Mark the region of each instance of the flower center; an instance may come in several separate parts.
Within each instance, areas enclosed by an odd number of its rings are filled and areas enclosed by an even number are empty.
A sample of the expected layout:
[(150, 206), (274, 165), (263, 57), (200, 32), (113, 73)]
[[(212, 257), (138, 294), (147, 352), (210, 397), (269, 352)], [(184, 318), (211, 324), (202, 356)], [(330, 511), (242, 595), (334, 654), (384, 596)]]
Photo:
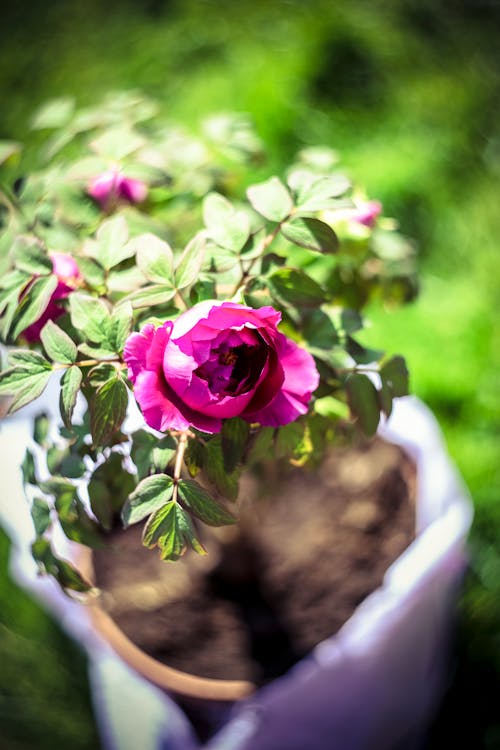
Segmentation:
[(227, 341), (223, 341), (217, 346), (211, 349), (209, 358), (195, 370), (195, 375), (206, 381), (212, 394), (220, 397), (238, 395), (246, 392), (255, 386), (259, 378), (267, 356), (266, 348), (258, 344), (252, 345), (242, 343), (231, 347)]

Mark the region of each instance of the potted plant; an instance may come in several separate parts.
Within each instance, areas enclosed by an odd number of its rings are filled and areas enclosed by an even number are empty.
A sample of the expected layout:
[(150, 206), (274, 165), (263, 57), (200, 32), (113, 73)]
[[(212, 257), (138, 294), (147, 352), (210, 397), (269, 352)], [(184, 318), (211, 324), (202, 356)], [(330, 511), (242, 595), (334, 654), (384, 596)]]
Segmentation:
[[(393, 403), (408, 394), (408, 374), (403, 357), (366, 348), (357, 338), (364, 325), (361, 309), (375, 297), (390, 303), (413, 299), (416, 289), (413, 247), (389, 218), (339, 171), (337, 154), (328, 148), (304, 148), (282, 177), (266, 175), (264, 147), (244, 117), (224, 114), (206, 119), (197, 137), (163, 120), (155, 102), (131, 92), (110, 96), (99, 108), (76, 111), (71, 100), (52, 101), (35, 116), (33, 128), (53, 131), (42, 147), (41, 162), (24, 175), (17, 166), (18, 144), (2, 145), (0, 331), (8, 359), (0, 377), (4, 411), (33, 416), (32, 440), (21, 464), (35, 532), (30, 549), (39, 571), (55, 578), (63, 592), (84, 601), (55, 604), (76, 613), (78, 635), (94, 646), (103, 636), (144, 677), (173, 695), (198, 729), (197, 741), (168, 697), (155, 697), (169, 721), (169, 747), (195, 747), (201, 740), (211, 747), (408, 747), (429, 720), (443, 677), (441, 653), (452, 609), (449, 605), (463, 566), (462, 541), (470, 521), (468, 505), (446, 461), (432, 422), (411, 402)], [(335, 641), (326, 638), (343, 623), (323, 615), (339, 607), (330, 589), (354, 578), (330, 552), (337, 525), (357, 566), (376, 575), (351, 592), (347, 620)], [(166, 666), (142, 652), (154, 650), (146, 632), (159, 610)], [(138, 635), (129, 624), (132, 599), (140, 609)], [(406, 454), (375, 438), (377, 429), (406, 448)], [(442, 483), (429, 486), (429, 457)], [(387, 540), (379, 542), (382, 527), (396, 520)], [(361, 723), (355, 719), (364, 701), (372, 704)], [(323, 567), (318, 591), (309, 574)], [(416, 468), (417, 538), (413, 536)], [(134, 578), (142, 565), (152, 578)], [(373, 556), (359, 553), (371, 541)], [(58, 403), (60, 419), (54, 426), (54, 404)], [(428, 696), (414, 700), (427, 683)]]

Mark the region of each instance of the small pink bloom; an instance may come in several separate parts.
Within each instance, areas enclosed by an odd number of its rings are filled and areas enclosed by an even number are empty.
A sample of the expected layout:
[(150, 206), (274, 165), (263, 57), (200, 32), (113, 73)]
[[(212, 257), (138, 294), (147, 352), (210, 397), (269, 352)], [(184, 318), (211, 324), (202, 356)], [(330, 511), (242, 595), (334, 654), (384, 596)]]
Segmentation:
[(124, 355), (137, 400), (149, 425), (158, 430), (195, 428), (208, 433), (215, 433), (221, 430), (223, 419), (239, 416), (247, 421), (275, 427), (285, 425), (307, 412), (309, 401), (319, 382), (319, 376), (312, 356), (276, 329), (282, 315), (270, 306), (255, 309), (233, 302), (204, 301), (196, 305), (173, 321), (168, 321), (156, 329), (151, 323), (130, 336), (124, 348)]
[(358, 202), (356, 206), (352, 208), (341, 209), (332, 213), (332, 218), (336, 221), (343, 221), (354, 222), (371, 228), (375, 225), (376, 221), (382, 210), (382, 204), (378, 201), (374, 200)]
[(30, 342), (36, 342), (40, 340), (40, 333), (44, 326), (48, 320), (55, 320), (64, 313), (64, 308), (57, 304), (57, 300), (65, 299), (71, 291), (79, 286), (82, 278), (75, 259), (70, 255), (54, 251), (49, 253), (52, 262), (53, 272), (58, 277), (58, 284), (52, 295), (47, 307), (38, 320), (25, 329), (23, 336)]
[(108, 170), (95, 178), (90, 182), (87, 188), (88, 194), (101, 205), (102, 210), (108, 210), (118, 202), (123, 201), (129, 203), (140, 203), (144, 201), (148, 192), (146, 184), (139, 180), (125, 176), (117, 170)]
[(378, 201), (373, 200), (360, 203), (355, 210), (356, 213), (352, 220), (369, 227), (373, 227), (382, 210), (382, 204)]

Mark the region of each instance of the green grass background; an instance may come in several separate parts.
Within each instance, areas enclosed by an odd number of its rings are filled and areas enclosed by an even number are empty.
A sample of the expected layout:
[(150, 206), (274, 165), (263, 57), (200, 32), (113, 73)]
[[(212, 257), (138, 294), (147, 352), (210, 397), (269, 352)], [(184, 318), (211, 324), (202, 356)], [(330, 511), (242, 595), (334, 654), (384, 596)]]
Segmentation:
[[(27, 127), (34, 108), (49, 97), (71, 94), (82, 104), (92, 103), (108, 90), (137, 87), (161, 99), (164, 112), (190, 125), (204, 114), (221, 109), (250, 112), (273, 154), (271, 169), (278, 169), (303, 145), (326, 143), (340, 149), (346, 169), (384, 203), (385, 214), (398, 217), (403, 231), (416, 239), (420, 251), (421, 293), (417, 302), (398, 311), (375, 308), (368, 312), (373, 324), (365, 339), (406, 355), (410, 366), (413, 391), (432, 407), (443, 429), (449, 450), (471, 491), (476, 509), (471, 541), (471, 567), (461, 601), (459, 640), (450, 691), (429, 740), (429, 749), (452, 745), (460, 738), (470, 748), (500, 749), (500, 544), (500, 320), (498, 312), (500, 285), (500, 76), (500, 4), (495, 0), (316, 0), (308, 3), (297, 0), (85, 0), (32, 0), (28, 5), (7, 1), (3, 10), (0, 29), (0, 136), (36, 142)], [(3, 574), (0, 589), (0, 745), (10, 750), (98, 747), (89, 707), (83, 656)], [(2, 573), (6, 570), (7, 538), (0, 535)]]

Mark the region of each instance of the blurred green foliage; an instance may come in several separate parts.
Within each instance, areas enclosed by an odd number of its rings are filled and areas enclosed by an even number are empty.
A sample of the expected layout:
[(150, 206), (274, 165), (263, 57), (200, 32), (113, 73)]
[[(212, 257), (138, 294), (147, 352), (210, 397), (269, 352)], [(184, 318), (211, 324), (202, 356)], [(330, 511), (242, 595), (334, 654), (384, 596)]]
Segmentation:
[[(301, 146), (323, 143), (339, 148), (352, 175), (384, 202), (385, 214), (397, 216), (405, 233), (417, 239), (421, 255), (422, 293), (417, 303), (396, 313), (376, 308), (370, 313), (375, 325), (366, 343), (377, 344), (378, 336), (408, 357), (414, 391), (433, 408), (443, 428), (450, 450), (474, 497), (476, 514), (471, 541), (471, 568), (462, 602), (461, 637), (456, 677), (443, 716), (434, 733), (433, 748), (458, 736), (473, 748), (500, 749), (500, 725), (493, 697), (500, 687), (500, 501), (500, 320), (497, 310), (500, 287), (498, 267), (500, 144), (500, 59), (498, 52), (500, 5), (494, 0), (350, 0), (302, 2), (298, 0), (121, 0), (72, 0), (32, 1), (28, 8), (11, 0), (4, 4), (0, 34), (0, 87), (2, 106), (0, 136), (24, 140), (33, 109), (48, 97), (75, 94), (80, 104), (92, 103), (109, 89), (138, 87), (164, 101), (164, 111), (189, 124), (208, 112), (221, 109), (249, 111), (274, 155), (277, 168)], [(5, 693), (9, 673), (1, 672), (0, 694)], [(14, 595), (6, 582), (1, 598)]]

